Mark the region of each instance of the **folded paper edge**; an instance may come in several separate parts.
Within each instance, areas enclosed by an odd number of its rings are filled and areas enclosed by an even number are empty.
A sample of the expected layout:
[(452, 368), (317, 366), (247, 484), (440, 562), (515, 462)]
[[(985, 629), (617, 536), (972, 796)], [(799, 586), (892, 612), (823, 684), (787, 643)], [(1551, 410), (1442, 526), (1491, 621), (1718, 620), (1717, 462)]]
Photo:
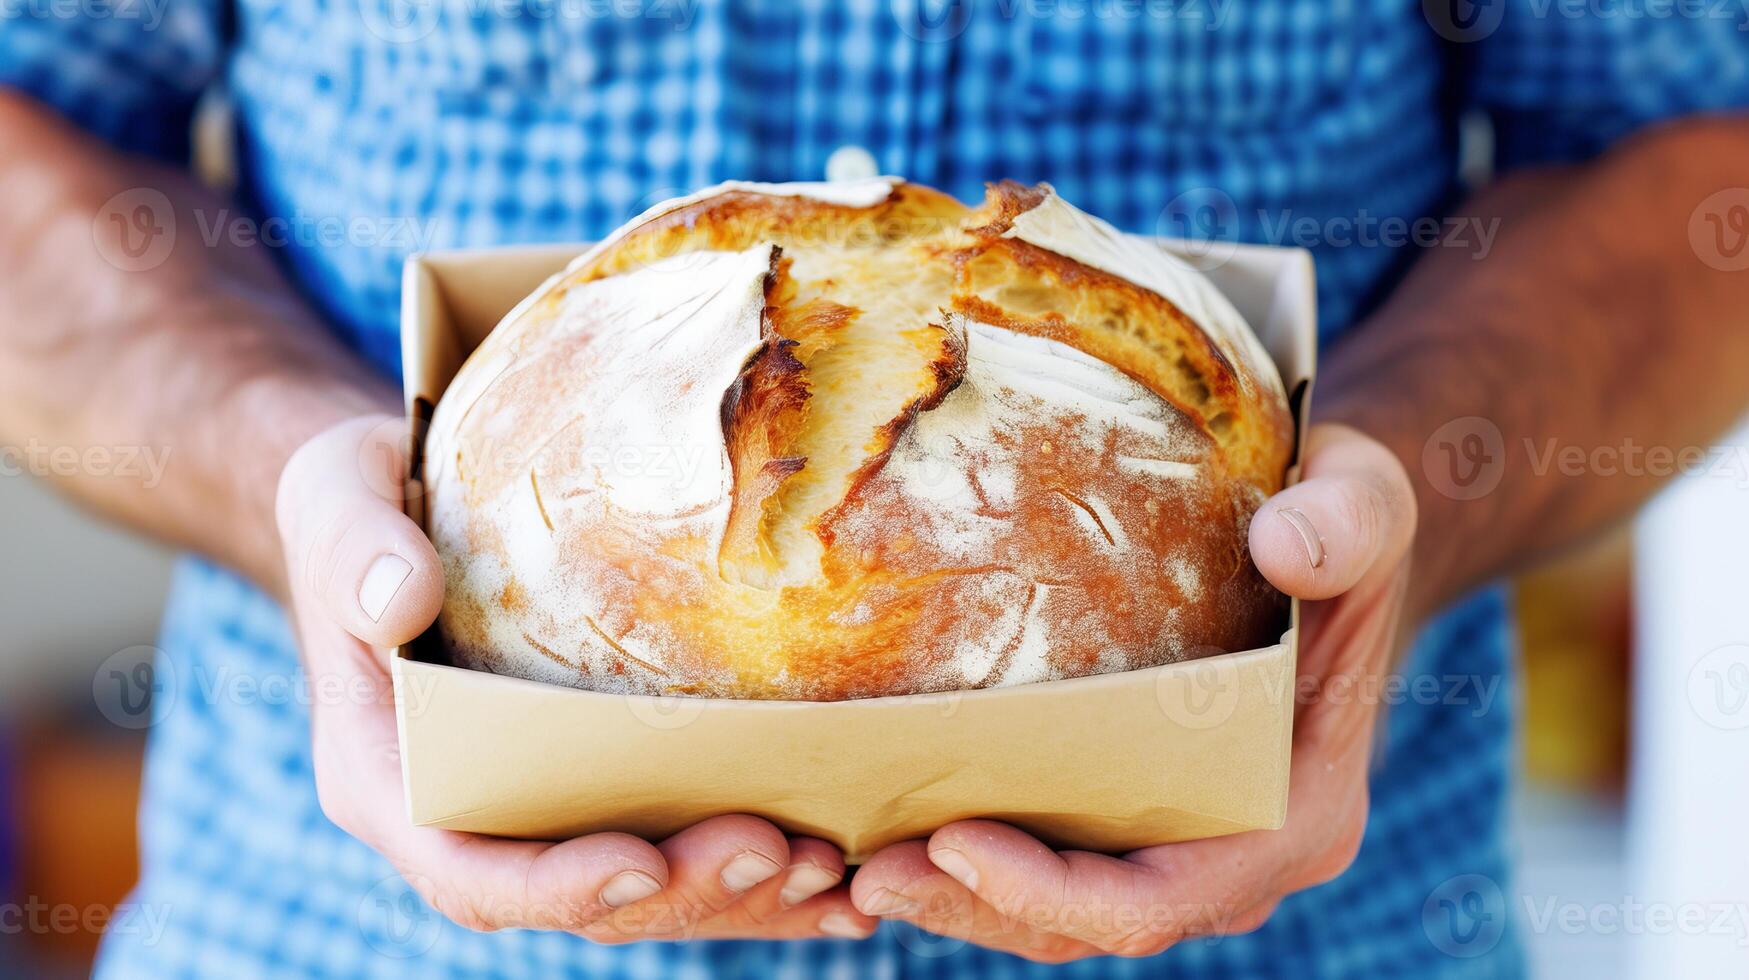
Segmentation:
[[(1293, 331), (1284, 363), (1273, 346), (1269, 352), (1290, 391), (1296, 423), (1296, 450), (1288, 481), (1297, 482), (1299, 459), (1304, 449), (1312, 384), (1316, 374), (1315, 281), (1310, 253), (1303, 249), (1237, 244), (1224, 265), (1238, 263), (1245, 275), (1257, 275), (1273, 282), (1268, 319), (1281, 314), (1311, 319), (1309, 325)], [(441, 392), (423, 393), (422, 330), (425, 303), (445, 303), (441, 280), (444, 269), (457, 265), (546, 263), (561, 272), (588, 244), (475, 249), (412, 254), (403, 268), (402, 335), (404, 398), (410, 416), (417, 418), (422, 400), (434, 404)], [(397, 697), (397, 727), (408, 819), (419, 826), (440, 826), (482, 810), (474, 806), (443, 815), (423, 811), (411, 752), (403, 691), (427, 671), (473, 674), (470, 683), (531, 685), (550, 696), (619, 697), (478, 672), (413, 659), (410, 644), (394, 650), (392, 675)], [(1191, 661), (1134, 671), (1050, 681), (1007, 688), (902, 696), (904, 702), (1022, 693), (1049, 694), (1061, 685), (1090, 683), (1207, 662)], [(1271, 823), (1240, 823), (1222, 815), (1199, 813), (1202, 818), (1234, 823), (1234, 830), (1277, 829), (1285, 823), (1291, 763), (1292, 708), (1290, 699), (1287, 722), (1281, 726), (1282, 748), (1276, 766), (1284, 790), (1276, 795), (1277, 811)], [(1301, 613), (1299, 599), (1290, 602), (1288, 627), (1278, 644), (1207, 659), (1222, 660), (1279, 653), (1286, 646), (1287, 685), (1291, 700)], [(840, 702), (726, 701), (721, 709), (786, 710), (802, 709), (868, 710), (893, 697)], [(1191, 247), (1180, 240), (1154, 238), (1155, 244), (1182, 255)], [(415, 429), (415, 457), (422, 451), (422, 431)], [(670, 703), (678, 699), (650, 697), (651, 703)], [(1255, 328), (1263, 326), (1254, 316), (1246, 316)], [(1219, 270), (1209, 275), (1220, 286)]]

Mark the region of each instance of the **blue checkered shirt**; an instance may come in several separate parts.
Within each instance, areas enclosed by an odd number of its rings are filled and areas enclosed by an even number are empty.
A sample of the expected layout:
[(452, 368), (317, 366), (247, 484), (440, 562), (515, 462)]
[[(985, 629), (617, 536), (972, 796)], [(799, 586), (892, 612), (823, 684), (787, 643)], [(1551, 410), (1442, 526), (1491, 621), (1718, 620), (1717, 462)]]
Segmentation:
[[(117, 147), (162, 158), (185, 158), (196, 95), (222, 81), (236, 104), (242, 203), (258, 218), (281, 217), (283, 266), (333, 330), (383, 373), (397, 373), (399, 272), (409, 250), (596, 238), (655, 200), (725, 179), (817, 180), (836, 148), (863, 147), (879, 167), (975, 200), (986, 179), (1049, 180), (1075, 203), (1134, 231), (1307, 245), (1317, 253), (1321, 330), (1328, 341), (1367, 313), (1412, 258), (1411, 223), (1441, 214), (1459, 194), (1457, 138), (1464, 115), (1490, 118), (1498, 168), (1591, 157), (1636, 128), (1676, 114), (1749, 103), (1749, 38), (1740, 4), (1656, 5), (1388, 0), (615, 0), (105, 0), (0, 0), (0, 82), (27, 91)], [(163, 932), (114, 929), (99, 965), (104, 977), (403, 976), (773, 977), (1516, 976), (1522, 971), (1503, 830), (1513, 719), (1506, 608), (1497, 590), (1473, 597), (1430, 625), (1403, 669), (1418, 685), (1388, 710), (1364, 843), (1350, 872), (1291, 899), (1255, 934), (1189, 942), (1149, 960), (1094, 960), (1052, 969), (889, 923), (869, 942), (640, 944), (606, 949), (560, 933), (467, 933), (422, 905), (381, 858), (331, 825), (317, 807), (296, 652), (279, 609), (234, 575), (192, 558), (181, 566), (165, 624), (142, 819), (144, 874), (132, 901), (166, 914)]]

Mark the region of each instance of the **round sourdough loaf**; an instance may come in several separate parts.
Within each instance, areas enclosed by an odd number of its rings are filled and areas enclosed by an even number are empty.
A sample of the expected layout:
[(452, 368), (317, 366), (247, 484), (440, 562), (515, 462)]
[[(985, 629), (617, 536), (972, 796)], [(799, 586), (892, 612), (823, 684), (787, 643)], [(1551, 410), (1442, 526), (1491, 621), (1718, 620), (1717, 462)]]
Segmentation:
[(1276, 642), (1284, 603), (1252, 567), (1246, 542), (1250, 515), (1282, 483), (1293, 432), (1281, 382), (1260, 344), (1226, 298), (1186, 264), (1071, 207), (1045, 185), (995, 184), (977, 209), (923, 186), (886, 178), (846, 184), (729, 184), (655, 207), (582, 256), (516, 308), (463, 366), (437, 408), (426, 446), (429, 527), (448, 576), (440, 630), (458, 665), (600, 691), (738, 698), (828, 700), (1010, 685), (1145, 667)]

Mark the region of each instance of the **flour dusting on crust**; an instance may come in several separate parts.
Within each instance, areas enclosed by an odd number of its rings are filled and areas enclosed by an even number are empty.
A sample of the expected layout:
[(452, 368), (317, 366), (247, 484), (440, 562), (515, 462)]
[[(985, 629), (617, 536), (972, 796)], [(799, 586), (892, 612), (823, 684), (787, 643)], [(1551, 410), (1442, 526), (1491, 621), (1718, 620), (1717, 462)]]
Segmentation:
[[(1169, 404), (1115, 368), (1062, 343), (951, 315), (949, 327), (965, 335), (966, 365), (962, 383), (937, 408), (918, 416), (868, 490), (869, 499), (891, 506), (853, 510), (831, 528), (836, 538), (852, 548), (876, 549), (903, 533), (917, 540), (905, 553), (883, 559), (900, 568), (964, 570), (966, 601), (945, 636), (953, 653), (936, 664), (926, 683), (938, 689), (1023, 683), (1063, 676), (1046, 653), (1087, 643), (1108, 626), (1092, 611), (1112, 598), (1097, 594), (1104, 580), (1146, 576), (1156, 557), (1145, 498), (1156, 502), (1187, 494), (1179, 471), (1200, 469), (1210, 446)], [(1074, 477), (1078, 468), (1098, 469), (1105, 458), (1168, 464), (1162, 467), (1131, 466), (1132, 480), (1095, 488)], [(1074, 529), (1081, 540), (1062, 548), (1023, 548), (1030, 535), (1060, 535)], [(1021, 515), (1014, 507), (1023, 486), (1027, 494), (1057, 494), (1057, 503)], [(1137, 656), (1119, 637), (1105, 655)], [(985, 568), (999, 558), (1003, 567)]]
[(1199, 271), (1158, 246), (1123, 233), (1102, 220), (1071, 206), (1050, 189), (1041, 203), (1015, 217), (1005, 236), (1013, 237), (1134, 282), (1165, 297), (1206, 330), (1233, 364), (1242, 366), (1241, 378), (1250, 383), (1262, 383), (1278, 397), (1285, 397), (1279, 377), (1262, 343), (1230, 301)]
[(1193, 270), (1061, 202), (1049, 189), (997, 184), (978, 210), (919, 186), (885, 178), (846, 185), (728, 184), (651, 208), (520, 304), (463, 366), (436, 411), (426, 448), (429, 529), (446, 569), (442, 635), (457, 664), (605, 692), (825, 700), (1011, 685), (1149, 666), (1275, 640), (1282, 602), (1251, 565), (1245, 539), (1250, 513), (1279, 485), (1292, 433), (1278, 381), (1236, 312)]

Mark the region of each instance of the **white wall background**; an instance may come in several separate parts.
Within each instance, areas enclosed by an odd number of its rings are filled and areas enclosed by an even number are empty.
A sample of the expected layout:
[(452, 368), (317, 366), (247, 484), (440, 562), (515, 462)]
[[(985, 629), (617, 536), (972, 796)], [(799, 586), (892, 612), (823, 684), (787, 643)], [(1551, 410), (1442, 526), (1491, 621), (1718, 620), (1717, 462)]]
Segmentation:
[(0, 719), (69, 698), (90, 706), (92, 677), (99, 664), (120, 649), (154, 642), (168, 577), (170, 557), (164, 550), (90, 519), (30, 476), (0, 475), (0, 660)]
[(1717, 467), (1679, 480), (1643, 514), (1636, 532), (1636, 586), (1637, 646), (1628, 820), (1629, 895), (1646, 909), (1664, 909), (1672, 924), (1647, 928), (1634, 944), (1636, 976), (1654, 979), (1749, 977), (1749, 484), (1749, 427), (1725, 441), (1735, 459), (1720, 457)]

